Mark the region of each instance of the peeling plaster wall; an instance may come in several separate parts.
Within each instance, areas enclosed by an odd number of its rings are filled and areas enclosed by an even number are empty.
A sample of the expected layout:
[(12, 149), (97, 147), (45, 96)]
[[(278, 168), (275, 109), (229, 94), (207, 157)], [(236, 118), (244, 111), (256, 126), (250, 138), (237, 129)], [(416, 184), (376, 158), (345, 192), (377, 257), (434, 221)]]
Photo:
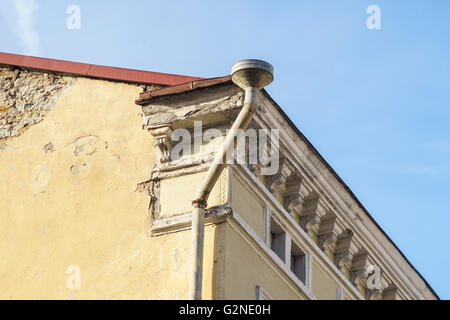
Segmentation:
[(241, 107), (243, 106), (244, 94), (240, 88), (232, 84), (221, 87), (217, 87), (207, 88), (197, 91), (181, 94), (177, 96), (172, 96), (153, 99), (150, 104), (143, 106), (144, 122), (149, 126), (159, 125), (163, 123), (171, 123), (174, 128), (181, 127), (192, 127), (192, 121), (201, 120), (203, 126), (211, 123), (216, 124), (221, 121), (233, 121)]
[[(149, 210), (149, 195), (138, 191), (137, 184), (150, 179), (154, 158), (152, 136), (142, 128), (142, 109), (133, 102), (142, 90), (140, 86), (81, 78), (71, 87), (72, 79), (61, 78), (54, 89), (61, 92), (54, 97), (52, 92), (44, 99), (47, 89), (37, 90), (49, 75), (29, 75), (29, 79), (18, 80), (29, 84), (17, 91), (26, 93), (31, 105), (16, 99), (14, 109), (29, 110), (35, 108), (34, 102), (43, 101), (41, 110), (52, 109), (42, 119), (17, 136), (5, 140), (0, 155), (0, 299), (83, 299), (186, 298), (188, 284), (187, 279), (190, 236), (189, 230), (160, 237), (148, 236)], [(212, 283), (215, 271), (213, 262), (216, 226), (209, 226), (205, 232), (205, 262), (204, 283)], [(69, 289), (67, 269), (71, 265), (80, 266), (81, 286), (79, 290)], [(212, 298), (214, 288), (209, 284), (204, 291), (204, 298)], [(30, 90), (30, 83), (36, 83), (35, 90)], [(6, 94), (2, 91), (2, 102)]]
[(16, 69), (6, 68), (0, 68), (0, 140), (19, 135), (32, 125), (41, 122), (49, 110), (51, 110), (60, 94), (72, 86), (76, 82), (75, 78), (62, 76), (49, 73), (34, 72)]

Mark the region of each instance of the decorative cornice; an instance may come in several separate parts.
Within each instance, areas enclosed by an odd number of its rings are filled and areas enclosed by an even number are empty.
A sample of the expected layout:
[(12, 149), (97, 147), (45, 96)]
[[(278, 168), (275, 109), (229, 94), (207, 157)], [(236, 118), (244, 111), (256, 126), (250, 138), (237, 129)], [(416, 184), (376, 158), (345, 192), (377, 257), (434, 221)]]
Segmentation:
[[(155, 219), (152, 222), (151, 236), (158, 236), (170, 233), (186, 230), (191, 228), (191, 221), (192, 213), (187, 213), (179, 215)], [(217, 224), (226, 221), (227, 217), (232, 214), (231, 208), (224, 206), (219, 206), (207, 210), (205, 218), (205, 225)]]
[(333, 263), (329, 258), (318, 246), (307, 233), (303, 230), (295, 219), (286, 210), (279, 202), (277, 199), (251, 171), (245, 166), (234, 166), (236, 177), (243, 182), (254, 186), (254, 190), (260, 199), (264, 202), (267, 207), (271, 208), (272, 216), (281, 227), (291, 234), (293, 240), (295, 238), (298, 244), (304, 244), (306, 252), (311, 252), (314, 256), (315, 261), (322, 267), (324, 272), (331, 277), (335, 278), (345, 290), (347, 295), (357, 299), (364, 299), (364, 297), (352, 286), (350, 282), (343, 274)]
[[(340, 228), (349, 227), (357, 231), (358, 237), (353, 240), (358, 247), (367, 247), (375, 263), (383, 268), (389, 276), (383, 275), (397, 284), (402, 297), (409, 299), (433, 299), (437, 297), (417, 271), (405, 258), (400, 251), (373, 220), (368, 213), (346, 186), (300, 132), (289, 121), (277, 105), (266, 93), (261, 95), (261, 100), (265, 107), (266, 112), (263, 117), (257, 114), (254, 118), (262, 128), (286, 128), (280, 132), (280, 146), (283, 156), (291, 160), (295, 167), (301, 171), (306, 183), (310, 185), (322, 195), (326, 195), (327, 205), (334, 210), (339, 218), (337, 222)], [(428, 286), (427, 290), (421, 290), (423, 285)]]

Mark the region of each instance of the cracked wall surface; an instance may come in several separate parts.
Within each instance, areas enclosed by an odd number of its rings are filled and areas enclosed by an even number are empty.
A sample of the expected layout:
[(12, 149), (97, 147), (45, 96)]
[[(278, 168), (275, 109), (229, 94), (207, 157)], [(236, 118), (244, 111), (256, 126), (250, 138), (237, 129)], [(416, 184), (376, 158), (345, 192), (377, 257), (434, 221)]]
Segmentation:
[[(142, 128), (142, 109), (133, 102), (144, 88), (139, 85), (83, 78), (78, 78), (69, 91), (62, 88), (55, 102), (49, 97), (47, 107), (53, 105), (43, 121), (32, 125), (18, 136), (3, 140), (7, 145), (0, 153), (0, 298), (5, 299), (182, 299), (187, 297), (187, 281), (190, 235), (188, 231), (171, 234), (164, 237), (150, 237), (147, 232), (150, 198), (146, 192), (139, 192), (138, 184), (149, 180), (153, 169), (154, 142), (150, 133)], [(215, 227), (205, 229), (206, 238), (204, 283), (212, 283)], [(81, 286), (79, 290), (69, 289), (66, 284), (70, 275), (65, 272), (72, 265), (79, 266), (81, 274)], [(47, 74), (36, 75), (28, 73), (29, 77), (24, 83), (48, 83)], [(204, 292), (205, 298), (212, 297), (213, 289), (210, 285)], [(29, 92), (26, 86), (18, 92)]]
[(28, 128), (33, 125), (42, 121), (49, 110), (51, 110), (61, 93), (68, 89), (75, 83), (76, 79), (72, 77), (63, 76), (50, 73), (45, 73), (9, 68), (0, 68), (0, 140), (18, 136)]
[(244, 95), (243, 91), (234, 85), (230, 84), (222, 87), (214, 88), (207, 88), (200, 91), (190, 92), (177, 96), (173, 96), (154, 99), (148, 104), (142, 107), (144, 115), (144, 124), (150, 127), (164, 123), (172, 123), (173, 127), (184, 126), (190, 122), (201, 119), (204, 125), (211, 123), (216, 123), (222, 121), (233, 120), (243, 105)]

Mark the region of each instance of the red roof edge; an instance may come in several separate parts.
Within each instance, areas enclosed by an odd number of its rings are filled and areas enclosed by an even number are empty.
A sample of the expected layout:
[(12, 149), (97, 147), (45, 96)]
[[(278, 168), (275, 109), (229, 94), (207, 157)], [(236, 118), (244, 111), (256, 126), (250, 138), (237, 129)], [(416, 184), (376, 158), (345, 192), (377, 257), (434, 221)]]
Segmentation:
[(36, 57), (0, 52), (0, 65), (8, 65), (39, 70), (43, 70), (102, 79), (144, 84), (175, 85), (183, 83), (202, 79), (202, 78), (179, 75), (154, 72), (105, 66), (82, 63)]

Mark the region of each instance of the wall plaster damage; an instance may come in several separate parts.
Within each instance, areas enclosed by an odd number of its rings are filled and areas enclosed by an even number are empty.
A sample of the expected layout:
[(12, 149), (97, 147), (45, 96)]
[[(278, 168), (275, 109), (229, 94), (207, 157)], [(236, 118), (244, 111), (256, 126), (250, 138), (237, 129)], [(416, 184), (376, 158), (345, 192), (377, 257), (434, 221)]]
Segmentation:
[[(0, 70), (0, 141), (5, 140), (9, 138), (18, 136), (31, 126), (42, 121), (49, 110), (51, 110), (60, 95), (75, 84), (76, 78), (58, 75), (51, 73), (45, 73), (23, 70), (15, 68), (6, 68), (2, 67)], [(3, 142), (1, 148), (6, 148), (4, 141)]]

